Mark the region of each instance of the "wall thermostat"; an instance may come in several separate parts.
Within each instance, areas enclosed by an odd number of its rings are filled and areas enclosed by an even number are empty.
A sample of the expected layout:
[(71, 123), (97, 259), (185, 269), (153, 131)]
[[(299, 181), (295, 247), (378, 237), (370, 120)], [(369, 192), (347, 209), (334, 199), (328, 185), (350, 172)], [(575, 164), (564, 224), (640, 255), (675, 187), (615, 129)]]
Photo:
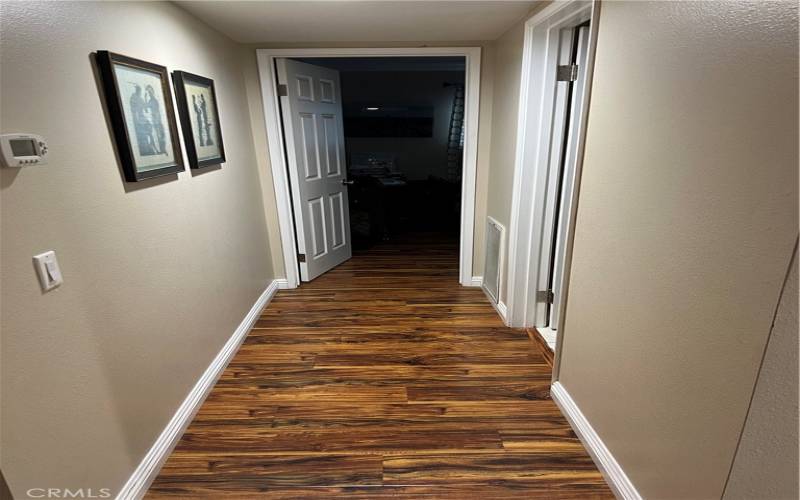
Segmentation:
[(32, 165), (39, 165), (47, 163), (46, 158), (48, 151), (47, 145), (43, 137), (34, 134), (15, 133), (0, 135), (0, 151), (2, 154), (3, 165), (7, 167), (22, 167)]

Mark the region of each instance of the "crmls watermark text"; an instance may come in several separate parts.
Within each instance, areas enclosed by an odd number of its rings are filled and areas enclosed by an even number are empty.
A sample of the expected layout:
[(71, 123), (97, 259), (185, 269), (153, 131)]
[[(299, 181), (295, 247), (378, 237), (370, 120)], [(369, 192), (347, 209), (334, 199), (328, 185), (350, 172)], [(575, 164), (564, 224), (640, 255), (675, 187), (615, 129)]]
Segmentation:
[(79, 488), (75, 489), (65, 488), (32, 488), (26, 491), (29, 498), (73, 498), (94, 499), (111, 498), (111, 489), (107, 488), (94, 489), (90, 488)]

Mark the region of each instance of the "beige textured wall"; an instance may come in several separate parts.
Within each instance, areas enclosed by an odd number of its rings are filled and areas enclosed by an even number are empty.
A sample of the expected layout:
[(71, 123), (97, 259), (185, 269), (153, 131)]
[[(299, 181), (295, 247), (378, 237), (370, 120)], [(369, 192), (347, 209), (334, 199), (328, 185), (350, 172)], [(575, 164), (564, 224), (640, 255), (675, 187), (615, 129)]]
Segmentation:
[[(18, 499), (32, 487), (118, 489), (125, 482), (197, 380), (273, 277), (241, 59), (243, 50), (169, 3), (2, 3), (2, 69), (0, 95), (2, 132), (38, 132), (50, 141), (49, 165), (16, 169), (0, 169), (2, 219), (0, 280), (2, 284), (2, 472)], [(136, 185), (122, 182), (90, 62), (90, 52), (107, 49), (215, 79), (228, 162), (219, 170), (182, 174)], [(42, 295), (31, 262), (32, 255), (48, 249), (57, 251), (65, 282), (61, 288)]]
[(265, 221), (267, 230), (272, 269), (276, 278), (286, 278), (285, 268), (282, 250), (282, 243), (277, 213), (275, 190), (270, 163), (266, 129), (257, 60), (254, 51), (247, 49), (241, 49), (241, 64), (244, 75), (251, 128), (253, 142), (255, 146), (257, 170), (261, 189)]
[(719, 498), (730, 468), (797, 233), (798, 162), (797, 5), (792, 3), (684, 2), (604, 2), (599, 21), (599, 36), (587, 136), (559, 379), (645, 498)]
[[(511, 203), (515, 162), (519, 96), (524, 34), (524, 19), (514, 26), (495, 42), (495, 49), (493, 111), (491, 125), (491, 141), (490, 168), (491, 174), (488, 180), (487, 206), (486, 213), (505, 226), (507, 240), (510, 228)], [(506, 297), (507, 276), (501, 277), (500, 300), (504, 301)], [(485, 217), (479, 223), (485, 227), (486, 222)], [(506, 240), (506, 252), (509, 245)]]
[(798, 481), (798, 267), (796, 250), (775, 317), (747, 420), (725, 491), (724, 500), (776, 500), (800, 498)]
[(483, 272), (485, 227), (491, 144), (492, 112), (494, 67), (492, 42), (470, 41), (459, 42), (388, 42), (382, 43), (368, 42), (284, 43), (268, 43), (248, 45), (246, 76), (251, 115), (258, 156), (259, 170), (262, 176), (266, 214), (272, 248), (273, 266), (279, 276), (284, 277), (284, 265), (280, 248), (279, 227), (275, 205), (274, 186), (272, 181), (264, 121), (263, 107), (256, 61), (256, 48), (318, 48), (322, 46), (327, 48), (338, 47), (408, 47), (431, 46), (482, 47), (481, 68), (481, 96), (479, 112), (475, 218), (473, 249), (473, 276), (481, 276)]

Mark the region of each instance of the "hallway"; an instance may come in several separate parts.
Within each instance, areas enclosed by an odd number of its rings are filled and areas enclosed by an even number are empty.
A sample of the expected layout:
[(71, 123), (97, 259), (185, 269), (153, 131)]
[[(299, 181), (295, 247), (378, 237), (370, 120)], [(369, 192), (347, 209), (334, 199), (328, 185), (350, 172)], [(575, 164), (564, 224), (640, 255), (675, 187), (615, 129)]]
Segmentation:
[(298, 289), (280, 291), (265, 310), (152, 485), (147, 498), (223, 496), (285, 498), (346, 496), (359, 498), (412, 497), (571, 498), (613, 498), (600, 473), (549, 396), (550, 367), (523, 331), (505, 328), (481, 290), (458, 285), (458, 244), (433, 240), (379, 245)]

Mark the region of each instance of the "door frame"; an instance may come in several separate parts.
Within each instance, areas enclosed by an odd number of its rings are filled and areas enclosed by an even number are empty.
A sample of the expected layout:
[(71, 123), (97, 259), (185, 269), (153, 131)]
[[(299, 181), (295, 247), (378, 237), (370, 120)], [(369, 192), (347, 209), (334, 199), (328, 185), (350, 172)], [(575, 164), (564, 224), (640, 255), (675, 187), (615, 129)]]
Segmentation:
[(289, 182), (286, 159), (284, 153), (284, 141), (277, 90), (277, 76), (274, 62), (276, 58), (349, 57), (423, 57), (460, 56), (465, 57), (465, 98), (464, 149), (462, 173), (459, 266), (459, 283), (464, 286), (480, 286), (480, 280), (473, 277), (474, 230), (475, 218), (475, 186), (477, 163), (481, 47), (410, 47), (406, 48), (303, 48), (257, 49), (256, 53), (267, 136), (268, 151), (275, 192), (287, 289), (299, 286), (299, 279), (295, 229), (292, 213)]
[(550, 140), (552, 130), (556, 80), (556, 70), (557, 44), (550, 43), (552, 30), (575, 26), (589, 19), (590, 27), (587, 54), (585, 93), (572, 120), (578, 120), (577, 152), (572, 181), (574, 188), (563, 200), (563, 215), (566, 230), (562, 285), (562, 299), (560, 303), (553, 380), (557, 379), (559, 357), (567, 302), (575, 221), (580, 185), (598, 25), (599, 0), (566, 0), (551, 3), (525, 23), (516, 150), (509, 238), (507, 304), (509, 325), (519, 327), (533, 327), (543, 320), (543, 308), (536, 297), (544, 270), (541, 264), (543, 255), (551, 250), (544, 245), (552, 235), (548, 236), (546, 214), (554, 209), (555, 197), (548, 193)]

